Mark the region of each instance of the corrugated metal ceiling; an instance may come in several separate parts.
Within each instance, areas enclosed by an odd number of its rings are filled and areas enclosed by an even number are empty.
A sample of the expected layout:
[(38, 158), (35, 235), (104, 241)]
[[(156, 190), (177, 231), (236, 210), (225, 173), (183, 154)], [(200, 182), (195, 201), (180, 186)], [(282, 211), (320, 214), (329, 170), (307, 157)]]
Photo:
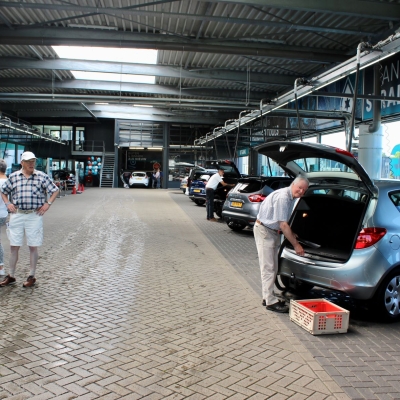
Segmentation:
[[(311, 77), (354, 55), (359, 42), (369, 40), (373, 43), (398, 28), (400, 21), (400, 6), (398, 1), (342, 0), (317, 1), (287, 0), (266, 2), (261, 0), (239, 1), (172, 1), (108, 0), (103, 2), (78, 0), (63, 3), (55, 0), (37, 1), (9, 1), (0, 1), (0, 61), (4, 61), (0, 69), (0, 109), (7, 111), (7, 105), (12, 100), (1, 94), (20, 93), (14, 100), (20, 104), (25, 100), (23, 93), (76, 95), (76, 101), (86, 101), (79, 95), (89, 94), (103, 102), (106, 96), (142, 99), (143, 103), (159, 102), (158, 108), (171, 108), (171, 98), (184, 110), (185, 100), (209, 101), (210, 108), (219, 109), (233, 102), (231, 110), (224, 108), (219, 118), (221, 122), (229, 118), (237, 118), (239, 110), (256, 108), (262, 98), (272, 98), (292, 88), (296, 77)], [(78, 88), (57, 87), (56, 83), (74, 82), (73, 75), (66, 69), (35, 68), (35, 61), (48, 61), (58, 58), (50, 44), (72, 44), (154, 48), (159, 49), (157, 65), (175, 68), (177, 76), (161, 75), (156, 78), (159, 94), (144, 90), (132, 91), (103, 90), (104, 86), (98, 84), (98, 90), (85, 90)], [(29, 78), (31, 82), (18, 86), (9, 79)], [(18, 68), (18, 59), (31, 61), (28, 67)], [(181, 77), (181, 72), (194, 72), (196, 77)], [(204, 122), (202, 111), (194, 121)], [(175, 95), (164, 89), (176, 89)], [(214, 77), (217, 72), (226, 79)], [(43, 86), (43, 80), (49, 81), (49, 86)], [(18, 115), (24, 115), (22, 107)], [(284, 84), (281, 78), (289, 79)]]

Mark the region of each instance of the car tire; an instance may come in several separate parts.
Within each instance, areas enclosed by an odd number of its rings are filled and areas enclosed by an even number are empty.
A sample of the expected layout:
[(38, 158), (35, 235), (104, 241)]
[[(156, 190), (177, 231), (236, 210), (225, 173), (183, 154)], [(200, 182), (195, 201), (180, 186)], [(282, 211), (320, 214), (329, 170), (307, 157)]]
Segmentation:
[(234, 231), (242, 231), (246, 226), (246, 224), (232, 221), (227, 221), (227, 223), (228, 227)]
[(203, 206), (205, 203), (205, 201), (201, 200), (194, 200), (195, 204), (199, 206)]
[(392, 322), (400, 320), (400, 269), (395, 269), (389, 273), (387, 277), (383, 280), (371, 302), (371, 305), (379, 319), (390, 322)]
[(279, 290), (284, 291), (290, 291), (294, 293), (305, 293), (310, 291), (310, 290), (315, 286), (311, 284), (303, 281), (298, 280), (297, 283), (296, 288), (291, 287), (290, 282), (290, 278), (287, 276), (281, 275), (277, 275), (275, 282), (275, 284)]

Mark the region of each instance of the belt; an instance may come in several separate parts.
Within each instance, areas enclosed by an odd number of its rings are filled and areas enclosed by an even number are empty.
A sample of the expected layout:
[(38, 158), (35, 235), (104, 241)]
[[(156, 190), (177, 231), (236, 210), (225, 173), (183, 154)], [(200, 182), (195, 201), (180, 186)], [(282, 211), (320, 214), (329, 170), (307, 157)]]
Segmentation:
[(17, 208), (16, 213), (27, 214), (33, 213), (38, 209), (26, 210)]
[(270, 228), (264, 225), (261, 221), (257, 219), (256, 222), (257, 223), (263, 226), (269, 230), (270, 230), (278, 234), (281, 234), (282, 232), (282, 231)]

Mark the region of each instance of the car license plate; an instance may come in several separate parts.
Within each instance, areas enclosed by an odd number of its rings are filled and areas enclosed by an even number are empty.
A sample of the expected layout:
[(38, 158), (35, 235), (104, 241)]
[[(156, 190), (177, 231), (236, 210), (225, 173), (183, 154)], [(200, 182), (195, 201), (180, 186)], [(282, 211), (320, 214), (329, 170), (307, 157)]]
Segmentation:
[(136, 178), (136, 180), (142, 180), (144, 178)]
[(199, 189), (194, 189), (193, 192), (199, 193), (202, 191)]
[(244, 203), (238, 202), (231, 202), (231, 207), (242, 208), (243, 204)]

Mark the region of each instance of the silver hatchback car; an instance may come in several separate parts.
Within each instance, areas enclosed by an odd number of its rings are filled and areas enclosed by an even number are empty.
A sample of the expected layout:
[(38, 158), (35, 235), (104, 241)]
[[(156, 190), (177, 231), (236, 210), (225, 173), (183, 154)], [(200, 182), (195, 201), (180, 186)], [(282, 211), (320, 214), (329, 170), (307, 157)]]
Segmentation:
[(304, 196), (297, 201), (289, 223), (299, 239), (305, 241), (305, 257), (297, 256), (288, 240), (283, 240), (280, 251), (279, 268), (280, 280), (286, 286), (295, 289), (317, 286), (344, 292), (356, 299), (369, 300), (381, 317), (390, 320), (400, 320), (400, 182), (396, 180), (386, 180), (372, 181), (364, 169), (350, 152), (319, 144), (288, 142), (272, 142), (257, 147), (258, 152), (271, 158), (291, 176), (303, 175), (309, 179), (310, 185)]

